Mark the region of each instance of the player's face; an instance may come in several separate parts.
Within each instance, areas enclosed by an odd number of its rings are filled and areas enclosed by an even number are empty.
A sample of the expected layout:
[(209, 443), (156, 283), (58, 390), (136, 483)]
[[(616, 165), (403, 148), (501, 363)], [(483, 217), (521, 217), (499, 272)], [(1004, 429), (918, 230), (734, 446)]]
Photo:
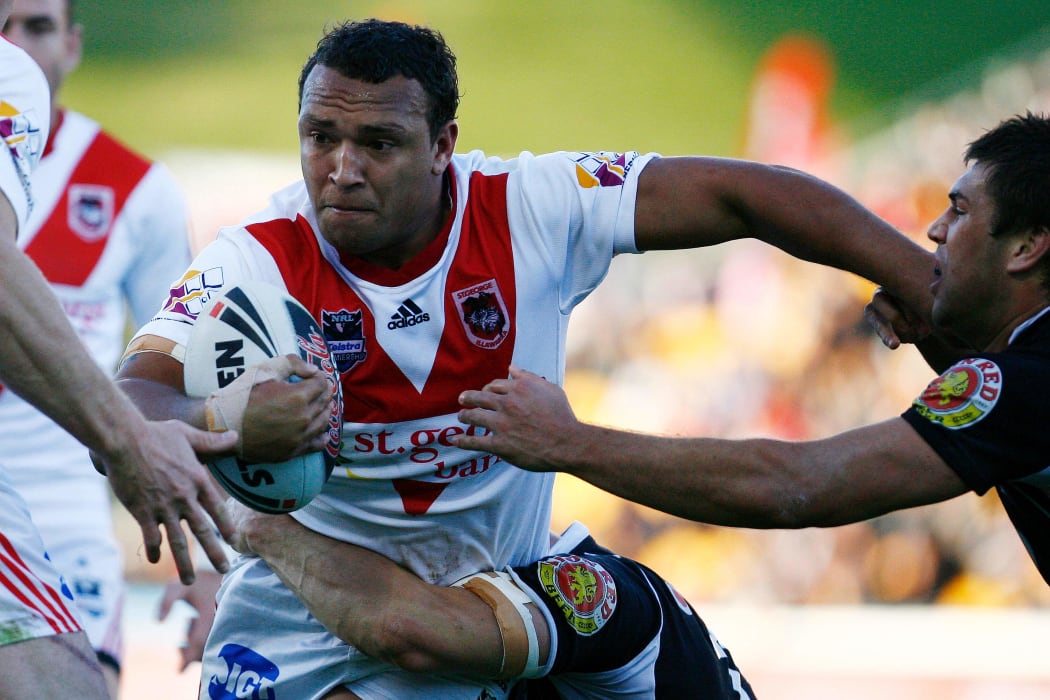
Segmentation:
[(949, 194), (950, 203), (947, 209), (929, 228), (928, 237), (938, 244), (936, 252), (937, 276), (931, 287), (934, 297), (932, 318), (939, 327), (952, 330), (963, 339), (979, 343), (985, 340), (989, 330), (999, 317), (1008, 289), (1006, 282), (1009, 236), (992, 237), (995, 203), (986, 190), (986, 170), (980, 163), (976, 163), (956, 181)]
[(80, 26), (70, 26), (66, 0), (14, 0), (9, 18), (3, 28), (3, 33), (12, 42), (26, 51), (42, 69), (48, 81), (53, 99), (66, 75), (78, 65), (81, 53)]
[(323, 237), (342, 253), (354, 255), (379, 266), (397, 269), (425, 247), (440, 231), (448, 214), (443, 177), (454, 148), (458, 128), (453, 121), (446, 125), (433, 140), (426, 120), (427, 98), (419, 82), (398, 76), (377, 85), (347, 78), (334, 69), (319, 65), (312, 70), (304, 84), (299, 129), (302, 171)]

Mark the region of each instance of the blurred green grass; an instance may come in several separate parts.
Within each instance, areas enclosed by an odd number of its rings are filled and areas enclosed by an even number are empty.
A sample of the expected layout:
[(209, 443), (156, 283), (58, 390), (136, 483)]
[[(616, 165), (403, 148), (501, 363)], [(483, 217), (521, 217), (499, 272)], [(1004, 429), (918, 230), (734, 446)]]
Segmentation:
[(834, 117), (863, 129), (887, 119), (892, 101), (922, 86), (965, 87), (967, 66), (983, 55), (1012, 50), (1020, 40), (1050, 22), (1050, 3), (1025, 1), (1000, 4), (969, 0), (887, 3), (882, 0), (772, 2), (765, 0), (537, 1), (521, 3), (474, 0), (397, 0), (352, 2), (325, 0), (195, 0), (189, 1), (95, 0), (77, 4), (78, 19), (85, 27), (85, 60), (64, 89), (63, 102), (96, 118), (130, 144), (152, 155), (174, 147), (216, 148), (295, 153), (296, 83), (299, 71), (325, 26), (349, 18), (376, 16), (428, 24), (442, 31), (459, 56), (461, 80), (461, 149), (478, 148), (501, 155), (557, 149), (630, 149), (732, 155), (739, 153), (750, 78), (762, 51), (786, 31), (805, 31), (828, 41), (837, 57), (840, 77), (831, 101)]

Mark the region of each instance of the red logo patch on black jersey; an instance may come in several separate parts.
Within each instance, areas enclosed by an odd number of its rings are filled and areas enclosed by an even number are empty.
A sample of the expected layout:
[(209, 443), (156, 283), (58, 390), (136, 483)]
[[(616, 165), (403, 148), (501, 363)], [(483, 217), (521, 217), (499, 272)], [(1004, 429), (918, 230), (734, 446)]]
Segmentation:
[(457, 291), (452, 294), (462, 324), (470, 341), (478, 347), (485, 349), (496, 349), (510, 333), (510, 319), (502, 296), (495, 278), (485, 282)]
[(366, 358), (367, 354), (363, 329), (363, 313), (361, 309), (351, 311), (344, 309), (333, 312), (322, 309), (322, 330), (324, 337), (327, 342), (337, 369), (341, 373), (345, 373)]
[(996, 362), (983, 358), (970, 358), (957, 363), (928, 385), (924, 392), (913, 402), (913, 406), (919, 414), (931, 421), (950, 429), (964, 428), (981, 420), (994, 408), (1002, 389), (1002, 373)]
[(546, 558), (538, 563), (538, 577), (546, 593), (562, 611), (570, 625), (582, 635), (589, 636), (597, 633), (611, 617), (618, 602), (617, 589), (611, 574), (598, 563), (575, 555), (563, 555)]

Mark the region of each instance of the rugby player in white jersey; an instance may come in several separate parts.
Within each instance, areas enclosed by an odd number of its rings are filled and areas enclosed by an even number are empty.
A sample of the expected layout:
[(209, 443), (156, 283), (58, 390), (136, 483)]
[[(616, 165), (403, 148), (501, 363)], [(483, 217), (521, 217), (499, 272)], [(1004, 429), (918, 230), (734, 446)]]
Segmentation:
[[(215, 409), (227, 396), (191, 399), (183, 392), (180, 352), (196, 315), (211, 294), (245, 279), (260, 279), (286, 289), (316, 315), (341, 373), (346, 408), (341, 460), (322, 494), (292, 517), (314, 531), (382, 553), (429, 583), (450, 584), (474, 573), (527, 565), (549, 554), (550, 475), (526, 474), (486, 452), (454, 449), (452, 439), (466, 430), (458, 420), (459, 392), (503, 376), (516, 363), (560, 383), (569, 312), (603, 279), (614, 254), (711, 245), (740, 237), (754, 236), (810, 260), (844, 268), (883, 284), (911, 302), (926, 293), (930, 255), (826, 183), (791, 170), (737, 161), (606, 152), (529, 154), (506, 160), (456, 152), (458, 91), (454, 57), (437, 32), (393, 22), (368, 21), (336, 27), (325, 36), (301, 73), (299, 133), (304, 180), (274, 194), (269, 207), (238, 226), (228, 227), (198, 256), (156, 316), (133, 339), (120, 372), (121, 384), (151, 415), (180, 418), (198, 426), (226, 427)], [(310, 698), (343, 688), (362, 697), (504, 697), (506, 683), (427, 677), (367, 657), (328, 632), (260, 559), (243, 558), (225, 579), (219, 594), (216, 622), (203, 659), (202, 697), (267, 696)], [(242, 401), (240, 454), (246, 462), (281, 460), (323, 445), (329, 392), (325, 380), (299, 362), (297, 383), (272, 381), (235, 389)], [(856, 226), (844, 235), (835, 225), (846, 216)]]

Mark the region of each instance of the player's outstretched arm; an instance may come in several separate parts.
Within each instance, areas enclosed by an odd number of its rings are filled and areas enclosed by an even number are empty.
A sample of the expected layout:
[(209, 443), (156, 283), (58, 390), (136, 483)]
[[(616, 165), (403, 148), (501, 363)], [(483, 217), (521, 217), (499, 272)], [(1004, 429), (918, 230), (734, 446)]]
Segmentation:
[(160, 424), (147, 422), (138, 410), (89, 357), (39, 270), (14, 244), (14, 214), (7, 199), (0, 197), (0, 226), (6, 234), (0, 236), (0, 278), (5, 282), (4, 300), (0, 307), (0, 380), (88, 446), (104, 464), (116, 495), (141, 525), (148, 561), (159, 561), (163, 525), (181, 577), (192, 581), (193, 571), (181, 525), (183, 520), (200, 540), (217, 568), (227, 566), (214, 527), (226, 536), (232, 533), (220, 495), (212, 485), (194, 451), (205, 453), (227, 451), (234, 440), (229, 437), (204, 433), (181, 423)]
[(927, 320), (933, 300), (928, 287), (935, 277), (933, 256), (843, 191), (818, 178), (787, 168), (739, 160), (698, 157), (661, 158), (647, 165), (639, 177), (635, 224), (636, 245), (642, 250), (703, 247), (741, 238), (757, 238), (799, 258), (852, 272), (886, 288)]
[[(493, 612), (478, 596), (462, 588), (431, 585), (376, 552), (325, 537), (302, 526), (288, 516), (261, 514), (231, 500), (228, 504), (238, 535), (232, 543), (240, 551), (261, 556), (281, 579), (333, 634), (373, 657), (415, 672), (453, 673), (480, 678), (496, 678), (503, 661), (501, 634)], [(544, 622), (540, 636), (541, 656), (545, 658), (548, 641)]]
[(954, 472), (901, 417), (822, 440), (797, 442), (762, 439), (735, 440), (662, 437), (606, 428), (580, 422), (573, 415), (563, 391), (535, 374), (512, 367), (509, 378), (492, 381), (481, 391), (465, 391), (461, 396), (460, 421), (486, 429), (452, 438), (460, 448), (490, 451), (527, 470), (568, 472), (614, 494), (681, 517), (714, 524), (760, 528), (791, 528), (838, 525), (862, 520), (894, 510), (945, 500), (968, 490)]

